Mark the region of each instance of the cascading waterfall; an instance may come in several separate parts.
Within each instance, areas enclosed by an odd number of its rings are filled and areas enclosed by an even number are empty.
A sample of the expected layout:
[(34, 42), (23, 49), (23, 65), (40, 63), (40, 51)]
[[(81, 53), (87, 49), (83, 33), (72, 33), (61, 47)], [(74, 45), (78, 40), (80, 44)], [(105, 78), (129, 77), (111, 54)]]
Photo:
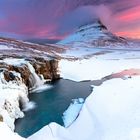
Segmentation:
[(43, 85), (45, 81), (44, 79), (39, 77), (35, 71), (34, 67), (28, 62), (27, 61), (27, 65), (32, 75), (30, 77), (30, 81), (32, 89), (34, 89), (38, 87)]

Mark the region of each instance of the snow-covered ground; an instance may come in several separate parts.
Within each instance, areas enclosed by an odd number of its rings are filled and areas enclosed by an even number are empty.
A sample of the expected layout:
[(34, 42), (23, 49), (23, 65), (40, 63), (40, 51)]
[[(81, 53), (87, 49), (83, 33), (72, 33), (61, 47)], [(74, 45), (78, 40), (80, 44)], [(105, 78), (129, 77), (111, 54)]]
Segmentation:
[(21, 137), (17, 134), (12, 132), (8, 126), (7, 128), (7, 124), (0, 122), (0, 133), (1, 131), (0, 135), (0, 139), (3, 140), (25, 140), (25, 139)]
[(140, 76), (136, 76), (138, 77), (133, 77), (126, 80), (120, 79), (114, 79), (104, 82), (101, 86), (95, 87), (94, 88), (92, 93), (86, 100), (85, 104), (84, 104), (79, 116), (75, 122), (69, 127), (68, 128), (64, 128), (54, 123), (49, 124), (51, 125), (46, 126), (42, 129), (30, 137), (29, 136), (29, 140), (73, 140), (77, 139), (84, 140), (133, 140), (139, 140), (140, 136), (140, 101), (139, 103), (140, 93), (139, 94), (140, 89), (139, 84), (140, 80)]
[[(140, 80), (140, 76), (136, 76), (126, 80), (120, 79), (113, 79), (105, 82), (100, 86), (95, 86), (91, 95), (87, 98), (78, 118), (70, 127), (64, 128), (55, 123), (51, 123), (51, 124), (46, 126), (32, 136), (27, 139), (30, 140), (73, 140), (77, 139), (84, 140), (133, 140), (139, 140), (140, 134), (140, 104), (139, 100), (140, 96), (139, 90), (140, 92), (139, 84)], [(0, 124), (0, 128), (3, 135), (5, 131), (6, 134), (5, 139), (9, 140), (14, 136), (14, 140), (20, 140), (21, 138), (11, 132), (4, 124)]]
[(72, 80), (76, 81), (91, 80), (97, 80), (109, 75), (115, 73), (128, 69), (133, 69), (131, 68), (140, 69), (140, 51), (129, 51), (119, 50), (114, 51), (112, 50), (111, 52), (102, 54), (102, 50), (101, 53), (99, 52), (92, 57), (88, 59), (84, 59), (80, 60), (72, 61), (62, 59), (59, 64), (60, 72), (61, 77)]
[[(140, 96), (140, 89), (139, 85), (140, 81), (140, 76), (130, 73), (131, 77), (124, 80), (120, 78), (107, 80), (102, 85), (98, 86), (94, 86), (93, 91), (89, 97), (86, 100), (80, 112), (78, 111), (78, 117), (69, 127), (65, 128), (55, 123), (51, 123), (40, 130), (28, 138), (27, 140), (85, 140), (140, 140), (140, 104), (139, 100)], [(103, 53), (100, 51), (94, 52), (97, 53), (88, 59), (83, 59), (70, 61), (69, 59), (62, 59), (59, 64), (59, 68), (61, 77), (75, 81), (92, 80), (100, 79), (111, 74), (120, 72), (128, 69), (140, 69), (140, 51), (109, 50), (109, 52)], [(21, 140), (21, 137), (18, 136), (10, 131), (7, 126), (3, 126), (6, 124), (0, 123), (0, 129), (3, 134), (6, 132), (5, 138), (2, 134), (3, 139), (10, 140), (14, 137), (13, 139), (17, 140)], [(4, 63), (11, 63), (14, 61), (6, 60), (5, 58)], [(30, 67), (30, 71), (35, 74), (33, 69)], [(15, 60), (14, 64), (18, 65), (18, 62)], [(69, 120), (71, 116), (64, 118)], [(129, 77), (129, 71), (126, 76)]]

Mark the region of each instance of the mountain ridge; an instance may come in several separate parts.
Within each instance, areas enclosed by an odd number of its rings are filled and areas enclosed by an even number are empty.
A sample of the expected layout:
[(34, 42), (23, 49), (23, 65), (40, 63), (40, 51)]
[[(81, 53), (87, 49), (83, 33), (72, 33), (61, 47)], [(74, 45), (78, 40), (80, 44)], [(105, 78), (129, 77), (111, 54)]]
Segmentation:
[(72, 45), (74, 43), (75, 45), (76, 41), (78, 44), (78, 42), (87, 43), (93, 46), (94, 47), (106, 46), (115, 44), (116, 42), (118, 46), (119, 45), (122, 45), (127, 44), (127, 39), (126, 39), (122, 37), (117, 36), (109, 31), (105, 25), (100, 21), (102, 20), (96, 20), (95, 22), (91, 22), (83, 25), (78, 28), (74, 33), (62, 40), (57, 43), (57, 44), (64, 45)]

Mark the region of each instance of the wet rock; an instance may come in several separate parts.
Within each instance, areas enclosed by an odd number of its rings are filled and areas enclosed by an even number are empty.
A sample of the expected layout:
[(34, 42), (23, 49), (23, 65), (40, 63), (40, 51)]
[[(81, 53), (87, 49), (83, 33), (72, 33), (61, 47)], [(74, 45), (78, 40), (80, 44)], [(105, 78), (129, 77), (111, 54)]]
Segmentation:
[(40, 59), (39, 63), (38, 61), (34, 62), (32, 62), (33, 67), (34, 67), (37, 74), (39, 75), (43, 75), (44, 78), (48, 80), (48, 79), (52, 81), (56, 80), (60, 78), (60, 75), (58, 73), (58, 61), (54, 59), (55, 60), (47, 60), (41, 59), (43, 60)]

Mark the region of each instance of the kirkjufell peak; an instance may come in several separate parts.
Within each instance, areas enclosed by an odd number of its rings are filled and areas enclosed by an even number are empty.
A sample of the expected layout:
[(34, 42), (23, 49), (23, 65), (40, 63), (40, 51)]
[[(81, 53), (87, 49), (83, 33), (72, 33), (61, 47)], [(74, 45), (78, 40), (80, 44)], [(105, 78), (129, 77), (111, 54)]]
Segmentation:
[(79, 43), (86, 43), (90, 44), (91, 47), (105, 47), (110, 46), (121, 45), (127, 44), (127, 43), (126, 39), (120, 37), (115, 35), (116, 34), (111, 33), (107, 28), (101, 21), (102, 20), (96, 20), (85, 24), (81, 26), (72, 34), (67, 37), (63, 40), (57, 43), (58, 44), (72, 46), (72, 44)]

